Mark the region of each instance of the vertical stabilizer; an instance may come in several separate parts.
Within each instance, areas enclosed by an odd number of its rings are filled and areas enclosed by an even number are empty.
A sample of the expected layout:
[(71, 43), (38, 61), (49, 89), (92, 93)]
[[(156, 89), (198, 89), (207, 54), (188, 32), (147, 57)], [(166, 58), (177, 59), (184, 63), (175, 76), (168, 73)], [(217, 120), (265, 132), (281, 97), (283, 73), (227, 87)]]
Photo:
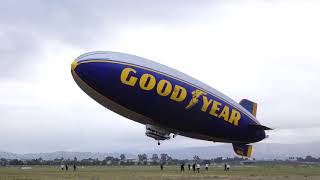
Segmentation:
[(244, 99), (240, 101), (240, 105), (250, 112), (252, 115), (256, 117), (257, 109), (257, 103), (251, 101), (246, 99)]
[(251, 157), (252, 155), (252, 145), (242, 144), (232, 144), (233, 146), (234, 152), (238, 155), (242, 156)]

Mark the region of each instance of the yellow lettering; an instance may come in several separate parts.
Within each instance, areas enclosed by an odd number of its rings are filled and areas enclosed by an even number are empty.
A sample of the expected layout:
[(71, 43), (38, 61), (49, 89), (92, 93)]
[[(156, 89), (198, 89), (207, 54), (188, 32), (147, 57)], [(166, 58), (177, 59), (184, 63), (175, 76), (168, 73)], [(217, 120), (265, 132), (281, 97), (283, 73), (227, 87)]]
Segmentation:
[(211, 115), (218, 117), (218, 114), (216, 112), (221, 109), (218, 107), (221, 106), (221, 103), (217, 101), (213, 101), (213, 104), (211, 109), (210, 112)]
[(232, 110), (231, 115), (229, 121), (229, 122), (235, 124), (233, 125), (238, 126), (238, 121), (240, 120), (241, 116), (241, 114), (237, 111), (233, 109)]
[(201, 109), (203, 112), (206, 112), (209, 106), (212, 102), (212, 99), (208, 100), (209, 99), (205, 96), (201, 96), (203, 97), (203, 105)]
[(219, 116), (219, 118), (223, 117), (225, 121), (228, 121), (229, 117), (229, 107), (227, 106), (225, 106)]
[(171, 93), (172, 89), (172, 86), (170, 82), (166, 80), (162, 79), (163, 80), (160, 80), (157, 86), (157, 93), (161, 96), (167, 96)]
[(185, 88), (178, 85), (175, 85), (174, 88), (173, 92), (170, 98), (171, 99), (175, 101), (179, 102), (183, 101), (186, 97), (187, 96), (187, 92)]
[(122, 83), (130, 86), (134, 86), (136, 83), (138, 79), (137, 77), (131, 76), (129, 78), (129, 73), (132, 72), (135, 74), (136, 72), (137, 71), (131, 68), (124, 68), (121, 73), (120, 79)]
[(146, 90), (151, 90), (155, 87), (156, 81), (155, 77), (153, 75), (149, 74), (143, 74), (140, 79), (139, 84), (141, 89)]

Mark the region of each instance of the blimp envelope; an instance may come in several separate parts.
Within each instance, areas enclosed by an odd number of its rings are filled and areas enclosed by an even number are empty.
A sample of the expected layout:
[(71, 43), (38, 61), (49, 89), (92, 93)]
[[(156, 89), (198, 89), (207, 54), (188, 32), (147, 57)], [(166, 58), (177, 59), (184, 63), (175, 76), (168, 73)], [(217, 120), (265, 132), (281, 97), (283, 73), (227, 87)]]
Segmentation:
[(105, 107), (127, 118), (146, 125), (146, 135), (159, 141), (170, 139), (170, 134), (181, 135), (193, 138), (217, 142), (233, 143), (235, 148), (241, 149), (246, 152), (240, 154), (235, 151), (238, 155), (249, 156), (252, 147), (246, 144), (260, 141), (266, 137), (264, 130), (269, 129), (261, 125), (256, 118), (257, 104), (248, 100), (244, 100), (239, 104), (215, 89), (185, 74), (173, 69), (150, 60), (129, 54), (113, 52), (91, 52), (80, 56), (72, 62), (71, 71), (74, 79), (81, 89), (85, 92), (92, 98)]

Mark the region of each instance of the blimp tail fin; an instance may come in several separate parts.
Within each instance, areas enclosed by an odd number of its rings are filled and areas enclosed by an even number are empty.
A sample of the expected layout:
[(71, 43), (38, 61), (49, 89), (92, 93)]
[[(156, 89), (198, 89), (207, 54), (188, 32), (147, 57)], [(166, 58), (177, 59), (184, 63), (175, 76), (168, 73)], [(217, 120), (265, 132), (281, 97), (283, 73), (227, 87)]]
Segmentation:
[(252, 153), (252, 145), (242, 144), (232, 144), (233, 146), (234, 151), (237, 155), (242, 156), (251, 157)]
[(247, 110), (254, 116), (256, 117), (257, 109), (257, 103), (251, 101), (246, 99), (244, 99), (240, 101), (240, 105), (242, 106)]

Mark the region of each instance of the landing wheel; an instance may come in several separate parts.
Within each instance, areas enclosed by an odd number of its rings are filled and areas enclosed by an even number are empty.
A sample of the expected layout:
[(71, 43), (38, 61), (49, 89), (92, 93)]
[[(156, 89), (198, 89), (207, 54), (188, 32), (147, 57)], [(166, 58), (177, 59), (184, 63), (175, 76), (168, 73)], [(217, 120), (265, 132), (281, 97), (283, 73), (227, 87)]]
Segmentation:
[(175, 134), (173, 134), (173, 138), (175, 138)]
[(158, 145), (160, 145), (160, 142), (158, 140)]

